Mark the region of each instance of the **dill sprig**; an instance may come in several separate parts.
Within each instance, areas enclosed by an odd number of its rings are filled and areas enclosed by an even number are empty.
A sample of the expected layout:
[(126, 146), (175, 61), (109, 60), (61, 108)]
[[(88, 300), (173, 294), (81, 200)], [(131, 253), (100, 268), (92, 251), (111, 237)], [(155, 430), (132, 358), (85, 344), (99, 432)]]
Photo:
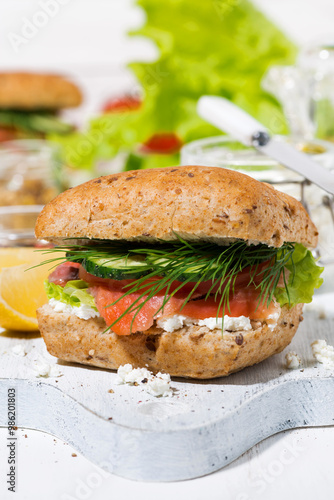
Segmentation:
[[(112, 264), (120, 259), (127, 260), (134, 256), (141, 262), (137, 269), (132, 260), (129, 269), (122, 270), (125, 280), (127, 274), (137, 270), (142, 276), (133, 280), (124, 287), (124, 295), (106, 307), (112, 306), (126, 296), (135, 293), (139, 294), (135, 301), (108, 327), (111, 328), (127, 314), (134, 313), (131, 324), (131, 330), (135, 319), (139, 312), (150, 299), (163, 290), (165, 290), (163, 303), (154, 315), (163, 310), (169, 300), (188, 283), (194, 283), (181, 308), (189, 301), (200, 284), (205, 281), (212, 283), (204, 297), (205, 301), (212, 294), (218, 302), (217, 319), (221, 310), (230, 312), (229, 299), (234, 293), (237, 276), (244, 269), (249, 267), (250, 277), (248, 285), (253, 284), (259, 291), (258, 305), (263, 304), (269, 305), (273, 299), (274, 293), (282, 275), (288, 298), (287, 276), (285, 266), (292, 262), (294, 247), (293, 243), (286, 243), (280, 248), (269, 247), (263, 244), (249, 245), (243, 241), (237, 241), (225, 247), (202, 241), (186, 241), (177, 234), (178, 240), (174, 242), (161, 242), (153, 245), (115, 241), (90, 240), (87, 245), (82, 244), (63, 246), (44, 250), (44, 254), (66, 252), (66, 258), (60, 257), (47, 260), (42, 264), (58, 264), (62, 261), (80, 262), (84, 266), (89, 259), (106, 259), (105, 263)], [(182, 282), (171, 291), (174, 281)], [(259, 270), (260, 264), (268, 261), (268, 265)]]

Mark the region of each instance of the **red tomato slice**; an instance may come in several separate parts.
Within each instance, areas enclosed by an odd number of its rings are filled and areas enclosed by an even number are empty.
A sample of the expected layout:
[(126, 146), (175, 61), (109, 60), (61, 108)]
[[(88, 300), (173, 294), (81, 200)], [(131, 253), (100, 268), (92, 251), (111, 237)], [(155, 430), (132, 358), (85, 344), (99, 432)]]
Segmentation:
[(183, 144), (180, 138), (176, 134), (172, 133), (157, 133), (152, 136), (143, 144), (139, 148), (140, 152), (150, 154), (154, 153), (161, 154), (171, 154), (179, 152)]
[(13, 140), (17, 139), (18, 134), (16, 129), (15, 128), (7, 127), (0, 127), (0, 142), (4, 142)]
[(139, 109), (142, 104), (141, 98), (129, 95), (118, 97), (108, 100), (103, 107), (102, 111), (105, 113), (116, 112), (122, 112), (133, 111)]

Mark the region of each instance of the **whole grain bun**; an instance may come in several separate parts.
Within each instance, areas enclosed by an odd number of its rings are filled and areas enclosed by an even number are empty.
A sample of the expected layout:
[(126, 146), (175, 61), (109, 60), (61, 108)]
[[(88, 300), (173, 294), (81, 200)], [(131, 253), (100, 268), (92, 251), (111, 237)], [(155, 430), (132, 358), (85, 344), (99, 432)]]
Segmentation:
[(136, 367), (146, 367), (154, 372), (163, 371), (175, 376), (205, 379), (225, 376), (257, 363), (274, 354), (281, 352), (291, 341), (301, 320), (303, 304), (299, 304), (291, 309), (283, 307), (276, 327), (272, 330), (265, 324), (254, 325), (253, 331), (224, 332), (223, 338), (219, 328), (212, 331), (205, 327), (191, 326), (169, 333), (157, 328), (153, 328), (144, 333), (138, 333), (127, 336), (119, 336), (111, 331), (105, 332), (106, 325), (102, 317), (86, 320), (79, 319), (73, 315), (55, 312), (48, 304), (37, 310), (38, 324), (49, 353), (63, 360), (116, 370), (121, 365), (129, 363)]
[(278, 248), (285, 242), (299, 242), (308, 247), (316, 247), (318, 231), (300, 202), (289, 196), (276, 190), (271, 186), (238, 172), (221, 168), (198, 166), (183, 166), (179, 167), (131, 171), (98, 178), (71, 189), (59, 195), (44, 208), (37, 221), (36, 230), (36, 237), (58, 243), (64, 238), (93, 238), (115, 240), (137, 240), (153, 242), (158, 239), (169, 240), (177, 240), (175, 232), (188, 240), (208, 240), (220, 244), (237, 239), (247, 240), (252, 243), (262, 243)]
[(0, 108), (11, 109), (29, 110), (38, 109), (58, 109), (70, 107), (75, 107), (81, 104), (82, 98), (81, 92), (76, 85), (63, 77), (59, 75), (48, 74), (28, 73), (19, 72), (21, 73), (0, 73)]

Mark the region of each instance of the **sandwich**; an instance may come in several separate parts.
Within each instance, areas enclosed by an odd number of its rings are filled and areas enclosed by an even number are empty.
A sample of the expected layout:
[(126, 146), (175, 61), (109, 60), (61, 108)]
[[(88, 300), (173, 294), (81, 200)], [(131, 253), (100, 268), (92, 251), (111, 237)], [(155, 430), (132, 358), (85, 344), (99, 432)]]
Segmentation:
[(38, 239), (46, 240), (55, 246), (46, 251), (46, 262), (50, 267), (50, 276), (45, 285), (49, 301), (37, 311), (39, 329), (49, 352), (62, 360), (111, 369), (127, 364), (177, 376), (203, 379), (224, 376), (259, 362), (284, 349), (291, 341), (302, 318), (303, 303), (312, 301), (313, 290), (321, 285), (321, 271), (309, 249), (316, 247), (318, 232), (303, 206), (295, 199), (241, 173), (221, 168), (198, 166), (177, 167), (125, 172), (98, 178), (64, 192), (44, 207), (37, 221), (35, 232)]
[(0, 73), (0, 142), (23, 138), (41, 138), (50, 133), (65, 134), (74, 130), (71, 125), (60, 120), (56, 115), (61, 109), (79, 106), (82, 100), (81, 92), (75, 84), (59, 75), (31, 73), (8, 73)]

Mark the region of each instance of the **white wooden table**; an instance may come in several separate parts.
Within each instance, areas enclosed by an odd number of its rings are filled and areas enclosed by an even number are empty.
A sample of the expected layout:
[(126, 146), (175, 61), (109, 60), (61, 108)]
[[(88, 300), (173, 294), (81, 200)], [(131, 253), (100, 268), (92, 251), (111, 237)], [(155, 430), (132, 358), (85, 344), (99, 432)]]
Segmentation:
[[(226, 468), (211, 475), (189, 481), (170, 483), (145, 483), (128, 480), (110, 474), (95, 466), (63, 442), (45, 433), (23, 429), (18, 431), (19, 454), (18, 459), (18, 493), (6, 495), (3, 485), (5, 466), (2, 451), (0, 456), (0, 496), (2, 500), (71, 500), (75, 499), (104, 500), (117, 497), (118, 500), (127, 500), (131, 498), (138, 500), (156, 500), (185, 499), (202, 500), (206, 498), (213, 500), (271, 500), (294, 499), (313, 500), (317, 498), (328, 499), (332, 498), (334, 479), (332, 470), (334, 442), (334, 428), (316, 428), (287, 431), (264, 441)], [(0, 429), (0, 441), (2, 450), (6, 433), (5, 429)]]

